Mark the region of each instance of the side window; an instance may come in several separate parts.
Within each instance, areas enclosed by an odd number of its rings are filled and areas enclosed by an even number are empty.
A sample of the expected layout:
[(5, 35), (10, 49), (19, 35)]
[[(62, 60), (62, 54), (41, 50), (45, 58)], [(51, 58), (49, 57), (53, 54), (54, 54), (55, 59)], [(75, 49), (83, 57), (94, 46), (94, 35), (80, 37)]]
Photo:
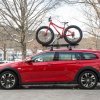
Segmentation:
[(42, 56), (44, 56), (43, 59), (45, 62), (49, 61), (53, 61), (54, 57), (54, 54), (56, 53), (52, 52), (48, 52), (50, 53), (46, 53)]
[(44, 62), (53, 61), (54, 57), (54, 54), (56, 53), (52, 52), (46, 52), (48, 53), (43, 53), (36, 56), (32, 57), (32, 61), (35, 62)]
[(86, 60), (91, 60), (98, 59), (98, 58), (95, 54), (91, 53), (83, 53), (83, 59)]
[(70, 52), (59, 52), (59, 60), (63, 61), (64, 60), (81, 60), (81, 56), (80, 53)]
[(81, 58), (81, 57), (78, 53), (70, 52), (59, 52), (59, 60), (62, 60), (60, 61), (65, 60), (80, 60)]
[(71, 53), (64, 52), (60, 52), (59, 55), (59, 60), (62, 60), (60, 61), (65, 60), (71, 60)]

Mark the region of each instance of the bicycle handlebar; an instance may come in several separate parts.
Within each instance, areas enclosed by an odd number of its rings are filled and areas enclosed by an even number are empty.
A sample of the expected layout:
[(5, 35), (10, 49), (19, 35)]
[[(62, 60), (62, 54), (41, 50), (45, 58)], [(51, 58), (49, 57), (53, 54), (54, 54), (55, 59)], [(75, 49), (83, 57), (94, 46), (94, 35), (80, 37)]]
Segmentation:
[(52, 21), (51, 15), (48, 20), (49, 22)]
[[(49, 22), (53, 21), (52, 20), (51, 15), (48, 19)], [(65, 25), (69, 23), (67, 22), (60, 22), (59, 20), (59, 22), (64, 24)]]

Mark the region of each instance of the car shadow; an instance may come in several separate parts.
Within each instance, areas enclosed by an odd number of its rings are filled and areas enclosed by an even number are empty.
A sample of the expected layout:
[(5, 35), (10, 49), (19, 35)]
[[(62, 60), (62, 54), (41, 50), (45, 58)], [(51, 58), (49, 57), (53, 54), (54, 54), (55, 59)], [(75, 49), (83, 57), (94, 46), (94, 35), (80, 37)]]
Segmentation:
[[(40, 89), (44, 90), (42, 89), (46, 90), (46, 89), (50, 90), (50, 89), (54, 90), (61, 89), (66, 89), (69, 90), (67, 89), (72, 90), (87, 90), (85, 89), (78, 88), (80, 87), (77, 85), (50, 85), (52, 86), (48, 85), (37, 85), (29, 86), (25, 85), (27, 86), (23, 86), (17, 89), (18, 90), (42, 90)], [(87, 89), (90, 90), (100, 90), (100, 85), (96, 85), (98, 86), (94, 89)], [(15, 89), (14, 88), (14, 90), (15, 90)]]
[[(65, 90), (63, 89), (70, 90), (87, 90), (85, 89), (78, 88), (80, 87), (77, 85), (60, 85), (56, 84), (58, 85), (25, 85), (20, 87), (16, 89), (10, 89), (13, 90), (42, 90), (40, 89), (44, 90), (48, 89), (46, 90), (58, 90), (56, 89), (61, 90)], [(87, 89), (90, 90), (100, 90), (100, 84), (98, 85), (97, 86), (95, 89)], [(0, 90), (2, 90), (1, 88)]]

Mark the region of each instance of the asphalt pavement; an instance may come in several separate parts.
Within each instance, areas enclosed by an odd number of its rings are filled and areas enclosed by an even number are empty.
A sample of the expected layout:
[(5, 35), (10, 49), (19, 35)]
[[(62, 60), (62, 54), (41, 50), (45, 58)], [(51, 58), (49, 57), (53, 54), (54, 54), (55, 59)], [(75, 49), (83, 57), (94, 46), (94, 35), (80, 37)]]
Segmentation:
[(66, 87), (66, 85), (62, 86), (63, 85), (58, 85), (56, 86), (32, 86), (30, 87), (26, 86), (19, 89), (9, 90), (4, 90), (0, 89), (0, 100), (100, 100), (100, 85), (98, 85), (95, 89), (91, 90), (89, 90), (79, 89), (78, 86), (71, 86), (67, 85)]

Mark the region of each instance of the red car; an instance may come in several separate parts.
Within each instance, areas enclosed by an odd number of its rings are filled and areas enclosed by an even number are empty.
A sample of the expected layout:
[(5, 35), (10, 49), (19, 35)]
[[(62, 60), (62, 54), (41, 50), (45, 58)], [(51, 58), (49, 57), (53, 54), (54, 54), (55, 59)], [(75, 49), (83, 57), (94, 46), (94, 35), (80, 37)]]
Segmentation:
[(86, 50), (53, 50), (51, 51), (45, 51), (41, 53), (35, 55), (23, 61), (10, 63), (2, 64), (0, 66), (0, 84), (1, 88), (6, 89), (11, 89), (17, 87), (21, 85), (33, 84), (33, 83), (37, 84), (37, 83), (41, 84), (39, 83), (74, 83), (79, 84), (80, 88), (91, 89), (95, 88), (97, 84), (100, 80), (100, 51)]

